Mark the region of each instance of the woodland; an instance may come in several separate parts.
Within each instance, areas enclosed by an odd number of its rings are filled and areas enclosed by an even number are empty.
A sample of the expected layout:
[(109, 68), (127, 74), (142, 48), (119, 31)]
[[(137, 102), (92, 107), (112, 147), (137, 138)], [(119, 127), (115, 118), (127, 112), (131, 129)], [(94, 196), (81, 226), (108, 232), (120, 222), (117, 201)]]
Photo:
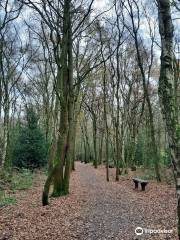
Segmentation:
[[(0, 0), (0, 240), (33, 239), (71, 240), (76, 239), (85, 240), (118, 239), (122, 240), (157, 239), (180, 240), (180, 70), (180, 0), (174, 0), (26, 0)], [(135, 188), (133, 180), (139, 180), (139, 186), (145, 183), (145, 192)], [(147, 229), (155, 229), (148, 233)], [(140, 234), (136, 231), (140, 227)]]

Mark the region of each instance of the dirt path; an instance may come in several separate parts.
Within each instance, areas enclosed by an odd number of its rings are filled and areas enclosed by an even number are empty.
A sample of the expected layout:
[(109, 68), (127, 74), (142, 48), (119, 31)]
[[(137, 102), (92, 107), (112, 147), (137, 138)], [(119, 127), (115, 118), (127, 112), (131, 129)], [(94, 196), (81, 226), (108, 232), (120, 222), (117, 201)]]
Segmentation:
[[(98, 169), (94, 169), (91, 165), (76, 163), (76, 171), (72, 174), (71, 183), (71, 194), (67, 196), (56, 199), (51, 199), (50, 205), (46, 207), (41, 207), (41, 200), (42, 182), (32, 190), (27, 191), (22, 193), (18, 202), (17, 206), (11, 206), (5, 207), (0, 210), (0, 240), (35, 240), (33, 239), (42, 240), (46, 239), (51, 240), (103, 240), (107, 239), (130, 240), (140, 239), (169, 240), (177, 240), (176, 229), (176, 201), (174, 189), (162, 184), (150, 183), (147, 188), (146, 192), (137, 191), (133, 190), (133, 186), (132, 181), (121, 176), (119, 184), (112, 179), (108, 184), (105, 180), (105, 170), (103, 166)], [(172, 234), (144, 234), (139, 237), (134, 232), (136, 227), (148, 228), (149, 229), (172, 230)]]
[(138, 227), (153, 229), (172, 229), (174, 234), (159, 235), (154, 235), (154, 236), (146, 234), (138, 238), (139, 239), (154, 239), (158, 240), (163, 239), (169, 239), (176, 240), (176, 202), (174, 190), (162, 184), (150, 184), (147, 188), (146, 192), (137, 191), (133, 190), (133, 183), (128, 180), (122, 180), (118, 183), (111, 181), (108, 184), (105, 180), (105, 172), (102, 168), (94, 171), (90, 170), (91, 166), (79, 165), (78, 169), (82, 185), (85, 190), (85, 195), (89, 198), (85, 208), (82, 209), (83, 223), (83, 232), (80, 239), (95, 240), (115, 239), (126, 240), (137, 239), (137, 237), (134, 232), (137, 226)]

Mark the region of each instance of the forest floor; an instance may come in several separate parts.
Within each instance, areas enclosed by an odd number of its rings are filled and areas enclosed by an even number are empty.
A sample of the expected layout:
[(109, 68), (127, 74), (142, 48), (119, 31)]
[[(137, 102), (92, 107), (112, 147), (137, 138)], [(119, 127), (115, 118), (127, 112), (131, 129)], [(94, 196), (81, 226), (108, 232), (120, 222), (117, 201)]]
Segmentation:
[[(105, 181), (105, 170), (103, 166), (95, 169), (89, 164), (85, 164), (76, 162), (76, 171), (72, 173), (71, 182), (71, 191), (69, 195), (64, 197), (50, 199), (50, 205), (45, 207), (41, 207), (41, 201), (42, 187), (46, 176), (38, 175), (32, 189), (16, 192), (17, 204), (0, 208), (0, 240), (76, 240), (104, 240), (108, 239), (127, 240), (142, 240), (146, 239), (161, 240), (178, 240), (176, 230), (177, 219), (176, 212), (176, 202), (175, 189), (167, 184), (151, 182), (147, 185), (145, 193), (139, 190), (134, 190), (134, 185), (130, 177), (121, 176), (119, 182), (114, 182), (114, 169), (110, 169), (111, 175), (110, 183)], [(160, 230), (172, 230), (172, 233), (166, 234), (149, 234), (145, 233), (140, 236), (135, 235), (135, 229), (138, 227)]]

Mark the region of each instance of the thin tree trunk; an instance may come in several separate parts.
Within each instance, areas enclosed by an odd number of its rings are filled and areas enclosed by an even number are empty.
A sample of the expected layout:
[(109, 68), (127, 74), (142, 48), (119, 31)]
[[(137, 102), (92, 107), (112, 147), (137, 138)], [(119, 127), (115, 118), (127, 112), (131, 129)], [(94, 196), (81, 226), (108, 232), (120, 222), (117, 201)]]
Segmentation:
[(104, 132), (103, 130), (101, 136), (100, 141), (99, 154), (99, 164), (102, 164), (103, 160), (103, 146), (104, 136)]
[[(76, 153), (76, 140), (77, 126), (77, 121), (78, 120), (74, 119), (73, 124), (74, 128), (73, 126), (73, 133), (74, 131), (72, 138), (72, 145), (73, 143), (72, 148), (72, 164), (71, 168), (74, 172), (75, 171), (75, 167)], [(76, 116), (75, 117), (76, 119)]]
[(97, 122), (95, 114), (93, 114), (93, 139), (94, 151), (94, 155), (93, 164), (96, 169), (98, 164), (97, 155)]
[(138, 64), (141, 74), (143, 82), (144, 95), (146, 100), (147, 105), (149, 114), (150, 125), (151, 137), (151, 145), (153, 152), (154, 158), (153, 156), (155, 169), (156, 175), (156, 177), (157, 181), (161, 181), (161, 179), (159, 169), (159, 159), (156, 142), (155, 136), (154, 121), (153, 113), (152, 108), (148, 91), (148, 86), (147, 86), (145, 73), (143, 67), (142, 59), (140, 53), (138, 40), (137, 36), (137, 32), (138, 31), (134, 30), (135, 37), (134, 35), (135, 41), (136, 50), (137, 52)]
[(6, 165), (7, 161), (7, 156), (8, 158), (7, 154), (9, 139), (9, 102), (8, 95), (8, 91), (5, 87), (5, 101), (4, 106), (5, 104), (4, 111), (4, 118), (3, 135), (3, 143), (2, 160), (2, 168), (7, 167), (9, 166)]

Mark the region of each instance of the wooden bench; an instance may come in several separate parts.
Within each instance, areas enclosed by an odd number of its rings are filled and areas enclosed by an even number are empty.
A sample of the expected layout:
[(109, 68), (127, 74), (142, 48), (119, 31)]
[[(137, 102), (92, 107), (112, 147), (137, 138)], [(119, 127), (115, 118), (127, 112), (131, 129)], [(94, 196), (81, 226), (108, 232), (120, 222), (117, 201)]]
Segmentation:
[(139, 188), (138, 187), (138, 183), (142, 184), (141, 185), (142, 191), (145, 191), (145, 188), (148, 183), (148, 181), (147, 180), (143, 180), (138, 178), (134, 178), (132, 179), (135, 184), (135, 189)]

